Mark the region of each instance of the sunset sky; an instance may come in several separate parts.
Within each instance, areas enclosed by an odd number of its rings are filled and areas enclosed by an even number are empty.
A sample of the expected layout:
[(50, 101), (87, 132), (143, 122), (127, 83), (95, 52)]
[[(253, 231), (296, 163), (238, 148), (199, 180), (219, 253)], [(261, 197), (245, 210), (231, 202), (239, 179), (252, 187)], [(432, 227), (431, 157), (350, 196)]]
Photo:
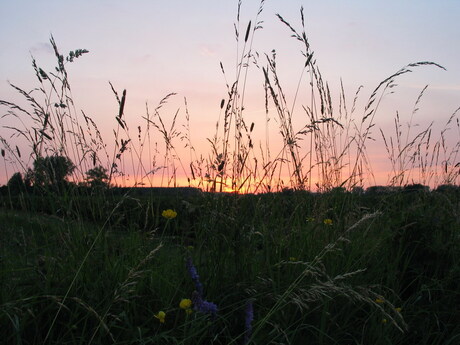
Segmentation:
[[(8, 85), (8, 81), (27, 90), (38, 86), (31, 63), (31, 54), (45, 71), (51, 71), (56, 63), (49, 39), (52, 34), (62, 54), (81, 48), (90, 52), (67, 66), (76, 108), (81, 109), (95, 121), (107, 142), (112, 142), (118, 105), (109, 85), (109, 80), (118, 92), (127, 91), (125, 116), (132, 129), (142, 123), (147, 102), (149, 109), (154, 109), (163, 97), (172, 92), (177, 93), (161, 111), (168, 124), (179, 107), (180, 124), (184, 124), (184, 96), (187, 100), (192, 140), (197, 151), (207, 157), (211, 151), (207, 138), (213, 137), (220, 112), (220, 100), (227, 97), (226, 82), (231, 83), (235, 80), (236, 64), (242, 45), (237, 49), (234, 26), (238, 4), (238, 0), (104, 1), (21, 0), (0, 2), (0, 99), (21, 104), (22, 98)], [(263, 29), (256, 31), (252, 51), (259, 53), (259, 66), (267, 66), (265, 54), (276, 50), (279, 77), (286, 93), (288, 105), (292, 103), (305, 60), (300, 53), (302, 45), (290, 36), (290, 31), (274, 14), (279, 14), (301, 33), (300, 8), (304, 7), (306, 30), (316, 62), (329, 86), (334, 103), (338, 101), (342, 79), (350, 109), (356, 90), (362, 85), (356, 115), (360, 119), (365, 104), (375, 87), (383, 80), (409, 63), (420, 61), (433, 61), (445, 67), (447, 72), (432, 66), (420, 67), (398, 79), (394, 94), (385, 98), (377, 117), (373, 135), (376, 141), (368, 146), (373, 168), (379, 183), (386, 183), (388, 164), (379, 129), (390, 135), (393, 130), (393, 120), (398, 109), (402, 123), (408, 122), (419, 93), (429, 83), (413, 122), (420, 129), (435, 121), (434, 128), (438, 134), (450, 116), (460, 105), (460, 2), (456, 0), (420, 1), (389, 0), (333, 1), (267, 0), (258, 19), (263, 21)], [(262, 143), (266, 118), (264, 109), (263, 72), (252, 66), (249, 70), (245, 102), (245, 115), (248, 123), (254, 122)], [(244, 36), (249, 19), (254, 22), (260, 2), (253, 0), (241, 1), (240, 35)], [(8, 164), (0, 173), (0, 185), (15, 171)], [(455, 128), (448, 133), (450, 147), (454, 147), (460, 141)], [(11, 117), (2, 118), (2, 126), (20, 126)], [(25, 153), (28, 149), (28, 142), (10, 139)], [(11, 132), (0, 127), (0, 135), (9, 140)], [(309, 106), (308, 96), (297, 100)], [(299, 104), (294, 116), (303, 117)], [(220, 61), (225, 68), (226, 78), (221, 74)], [(0, 108), (1, 116), (6, 113), (6, 108)], [(279, 131), (274, 124), (274, 135)]]

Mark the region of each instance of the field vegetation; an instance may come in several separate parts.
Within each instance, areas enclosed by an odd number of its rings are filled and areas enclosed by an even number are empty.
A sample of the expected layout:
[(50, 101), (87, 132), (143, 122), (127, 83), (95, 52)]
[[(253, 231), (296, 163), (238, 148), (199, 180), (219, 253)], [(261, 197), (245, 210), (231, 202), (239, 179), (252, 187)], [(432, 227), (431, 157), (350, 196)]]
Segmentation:
[[(307, 37), (302, 9), (299, 30), (278, 15), (279, 21), (303, 47), (304, 66), (298, 83), (309, 87), (307, 105), (297, 94), (289, 101), (278, 76), (276, 53), (260, 54), (252, 49), (257, 30), (262, 30), (263, 0), (253, 21), (240, 23), (240, 0), (235, 25), (239, 57), (235, 82), (227, 84), (228, 93), (222, 101), (215, 134), (209, 138), (210, 154), (195, 152), (189, 129), (190, 117), (186, 109), (185, 124), (179, 124), (178, 111), (169, 119), (160, 112), (172, 95), (167, 95), (152, 112), (148, 109), (133, 133), (124, 113), (128, 91), (112, 89), (118, 105), (114, 125), (114, 145), (107, 144), (93, 119), (75, 106), (66, 66), (89, 52), (80, 48), (64, 56), (51, 36), (58, 65), (49, 73), (32, 61), (39, 85), (30, 92), (11, 84), (24, 98), (24, 105), (0, 100), (6, 117), (15, 119), (17, 126), (6, 126), (11, 132), (10, 138), (0, 137), (7, 184), (0, 188), (0, 338), (7, 344), (373, 344), (381, 345), (406, 344), (444, 345), (460, 343), (460, 198), (458, 154), (460, 143), (446, 140), (451, 131), (460, 132), (458, 112), (453, 112), (438, 135), (431, 125), (420, 130), (413, 119), (426, 88), (421, 91), (408, 124), (396, 114), (394, 134), (377, 131), (386, 147), (392, 170), (387, 186), (373, 186), (370, 159), (365, 147), (376, 131), (376, 114), (385, 95), (394, 88), (399, 77), (421, 67), (444, 69), (440, 64), (425, 61), (412, 63), (382, 81), (372, 93), (360, 117), (356, 104), (360, 89), (349, 106), (342, 87), (338, 109), (334, 107), (328, 84), (323, 79)], [(261, 71), (264, 81), (267, 127), (273, 115), (278, 123), (282, 150), (273, 154), (269, 136), (258, 142), (254, 134), (255, 123), (246, 121), (244, 103), (247, 73), (251, 65)], [(189, 149), (189, 158), (178, 156), (178, 144)], [(30, 152), (21, 152), (16, 141), (28, 142)], [(178, 187), (178, 176), (186, 176), (189, 185)], [(163, 186), (154, 186), (153, 181), (160, 174)], [(297, 127), (299, 116), (306, 122)]]

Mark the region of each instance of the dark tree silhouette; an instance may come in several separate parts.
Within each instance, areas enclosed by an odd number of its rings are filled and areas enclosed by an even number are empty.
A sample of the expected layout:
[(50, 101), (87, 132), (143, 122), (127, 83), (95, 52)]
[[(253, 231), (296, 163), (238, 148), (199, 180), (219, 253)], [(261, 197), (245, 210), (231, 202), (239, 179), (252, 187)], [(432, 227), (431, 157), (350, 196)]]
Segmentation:
[(90, 187), (94, 188), (99, 187), (104, 187), (108, 186), (108, 181), (109, 177), (107, 173), (107, 169), (101, 166), (98, 166), (91, 169), (86, 172), (86, 179)]
[(33, 178), (34, 186), (47, 187), (51, 187), (60, 190), (68, 184), (67, 177), (75, 170), (75, 166), (69, 158), (64, 156), (52, 155), (54, 156), (39, 157), (34, 161)]
[(26, 186), (23, 179), (22, 174), (19, 172), (15, 172), (7, 182), (7, 186), (11, 194), (17, 194), (24, 191)]

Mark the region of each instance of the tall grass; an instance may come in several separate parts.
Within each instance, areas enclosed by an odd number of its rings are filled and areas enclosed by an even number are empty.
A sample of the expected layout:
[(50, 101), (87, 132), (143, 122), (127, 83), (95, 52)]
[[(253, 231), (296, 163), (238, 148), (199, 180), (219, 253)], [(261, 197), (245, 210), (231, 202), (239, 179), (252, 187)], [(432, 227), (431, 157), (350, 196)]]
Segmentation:
[[(175, 219), (159, 218), (157, 225), (150, 230), (139, 231), (139, 227), (71, 221), (32, 213), (2, 212), (2, 224), (9, 224), (2, 232), (6, 241), (2, 243), (1, 333), (8, 343), (82, 343), (155, 343), (161, 341), (174, 344), (238, 344), (244, 342), (257, 344), (276, 343), (302, 344), (307, 337), (312, 344), (356, 343), (397, 344), (435, 344), (454, 343), (459, 332), (455, 307), (458, 296), (458, 195), (415, 191), (406, 193), (394, 192), (383, 197), (373, 194), (358, 196), (343, 191), (316, 195), (308, 193), (277, 193), (237, 196), (213, 194), (192, 198), (177, 197), (159, 202), (160, 212), (169, 202), (179, 211)], [(203, 297), (218, 306), (216, 318), (195, 308), (190, 315), (178, 307), (181, 299), (192, 297), (196, 287), (186, 268), (186, 260), (193, 259), (203, 290)], [(245, 312), (248, 301), (253, 304), (253, 317), (250, 334), (246, 333)], [(162, 324), (155, 316), (160, 310), (167, 314)], [(128, 215), (129, 211), (120, 204), (115, 213)], [(189, 202), (189, 210), (180, 208), (181, 201)]]

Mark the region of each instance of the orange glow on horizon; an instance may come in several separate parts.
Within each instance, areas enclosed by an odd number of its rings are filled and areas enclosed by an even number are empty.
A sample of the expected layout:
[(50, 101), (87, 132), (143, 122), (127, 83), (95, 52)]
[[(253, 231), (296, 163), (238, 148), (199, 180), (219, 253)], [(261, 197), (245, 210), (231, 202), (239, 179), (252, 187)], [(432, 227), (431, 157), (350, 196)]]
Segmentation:
[[(197, 188), (203, 191), (210, 192), (217, 192), (239, 194), (274, 192), (278, 192), (284, 189), (296, 189), (296, 186), (289, 184), (290, 178), (285, 176), (280, 178), (275, 185), (270, 188), (262, 181), (252, 180), (251, 184), (244, 184), (240, 180), (232, 182), (230, 176), (221, 182), (219, 179), (214, 180), (208, 180), (191, 179), (179, 175), (169, 179), (156, 175), (148, 181), (139, 177), (135, 178), (134, 176), (114, 177), (111, 184), (112, 186), (127, 187), (165, 187), (169, 188), (180, 187), (186, 187)], [(377, 172), (373, 172), (371, 178), (363, 175), (363, 185), (357, 184), (356, 186), (365, 188), (373, 186), (401, 186), (420, 183), (428, 186), (433, 189), (442, 184), (456, 184), (458, 180), (449, 181), (445, 181), (445, 176), (442, 178), (444, 170), (440, 167), (430, 172), (431, 175), (425, 180), (418, 179), (420, 172), (416, 168), (404, 172), (405, 182), (401, 184), (395, 183), (395, 172), (390, 169), (382, 169), (382, 166)], [(324, 191), (334, 187), (332, 186), (326, 188), (319, 179), (315, 178), (309, 183), (307, 183), (306, 190), (313, 192)], [(311, 189), (307, 188), (311, 185)]]

